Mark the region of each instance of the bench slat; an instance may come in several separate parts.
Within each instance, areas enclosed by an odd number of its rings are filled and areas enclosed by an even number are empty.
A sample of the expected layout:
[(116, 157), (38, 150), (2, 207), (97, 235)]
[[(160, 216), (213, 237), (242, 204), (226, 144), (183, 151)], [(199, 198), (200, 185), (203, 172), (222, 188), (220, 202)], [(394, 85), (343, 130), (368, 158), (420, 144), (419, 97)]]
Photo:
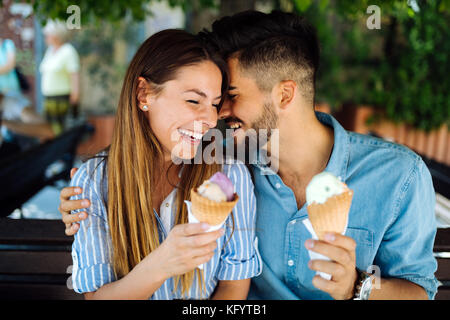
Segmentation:
[(450, 259), (446, 258), (437, 258), (438, 268), (435, 274), (436, 278), (439, 280), (450, 280)]
[(59, 220), (22, 219), (18, 219), (0, 218), (0, 244), (8, 244), (12, 243), (17, 244), (44, 244), (67, 245), (71, 245), (73, 241), (73, 237), (66, 236), (64, 230), (64, 224)]
[(12, 251), (0, 251), (0, 273), (15, 274), (66, 274), (68, 267), (72, 265), (72, 260), (70, 252), (54, 252), (50, 251), (46, 252)]
[(438, 228), (437, 231), (434, 246), (434, 252), (450, 252), (450, 228)]
[(33, 284), (20, 284), (0, 283), (0, 300), (18, 300), (16, 299), (25, 300), (81, 300), (84, 298), (83, 295), (75, 293), (73, 290), (69, 289), (64, 285), (55, 285)]
[(450, 300), (450, 287), (446, 286), (442, 286), (438, 288), (438, 291), (435, 297), (435, 300)]

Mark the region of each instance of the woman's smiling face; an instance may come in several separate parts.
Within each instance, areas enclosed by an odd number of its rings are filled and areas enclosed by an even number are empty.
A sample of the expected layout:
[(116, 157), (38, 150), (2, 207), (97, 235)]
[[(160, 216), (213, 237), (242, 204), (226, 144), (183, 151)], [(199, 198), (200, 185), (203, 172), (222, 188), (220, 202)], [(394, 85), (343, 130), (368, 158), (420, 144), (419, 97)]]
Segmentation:
[(202, 136), (211, 128), (215, 127), (217, 123), (217, 107), (220, 103), (221, 95), (222, 75), (220, 69), (212, 62), (207, 60), (196, 64), (182, 67), (177, 71), (175, 78), (164, 83), (161, 91), (156, 95), (147, 95), (148, 117), (151, 128), (163, 148), (165, 160), (170, 160), (172, 156), (183, 159), (190, 159), (194, 157), (200, 144)]

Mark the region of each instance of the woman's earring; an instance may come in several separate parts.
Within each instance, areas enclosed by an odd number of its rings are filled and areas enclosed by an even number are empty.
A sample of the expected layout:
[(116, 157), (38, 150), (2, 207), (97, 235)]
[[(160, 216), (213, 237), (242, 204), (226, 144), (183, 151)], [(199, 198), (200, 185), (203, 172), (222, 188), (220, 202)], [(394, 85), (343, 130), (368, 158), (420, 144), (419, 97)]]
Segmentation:
[(144, 105), (142, 108), (143, 111), (148, 111), (148, 109), (149, 109), (147, 105)]

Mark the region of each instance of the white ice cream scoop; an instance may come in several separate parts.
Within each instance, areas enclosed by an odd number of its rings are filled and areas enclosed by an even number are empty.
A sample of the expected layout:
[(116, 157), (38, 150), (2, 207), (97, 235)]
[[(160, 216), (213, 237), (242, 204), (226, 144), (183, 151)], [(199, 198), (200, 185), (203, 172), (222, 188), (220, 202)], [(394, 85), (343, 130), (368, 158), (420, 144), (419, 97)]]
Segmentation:
[(198, 194), (204, 197), (213, 201), (219, 202), (226, 201), (227, 199), (226, 195), (222, 190), (219, 185), (215, 183), (208, 180), (201, 185), (197, 188), (197, 190)]
[(308, 205), (309, 205), (315, 202), (321, 204), (325, 203), (327, 199), (331, 197), (342, 193), (346, 188), (345, 184), (338, 178), (332, 174), (328, 172), (323, 172), (313, 177), (306, 189), (306, 200)]

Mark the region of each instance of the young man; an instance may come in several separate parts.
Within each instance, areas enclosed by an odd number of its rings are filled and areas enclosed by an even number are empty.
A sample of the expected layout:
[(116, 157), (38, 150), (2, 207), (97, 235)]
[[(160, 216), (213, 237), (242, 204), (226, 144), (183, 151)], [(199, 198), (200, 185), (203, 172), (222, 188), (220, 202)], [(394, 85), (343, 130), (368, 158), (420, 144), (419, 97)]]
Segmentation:
[[(246, 130), (278, 129), (278, 153), (267, 147), (271, 162), (278, 163), (277, 170), (262, 164), (252, 165), (257, 203), (257, 233), (260, 253), (264, 264), (262, 274), (252, 280), (249, 299), (420, 299), (433, 298), (436, 292), (437, 284), (434, 274), (437, 265), (432, 252), (436, 228), (434, 214), (434, 191), (430, 174), (421, 158), (405, 147), (370, 137), (345, 131), (332, 116), (314, 112), (314, 84), (319, 58), (319, 49), (314, 29), (294, 14), (275, 12), (268, 14), (250, 11), (223, 18), (213, 24), (212, 31), (200, 33), (228, 59), (230, 75), (230, 99), (220, 111), (220, 117), (235, 130), (234, 135), (238, 142), (244, 139)], [(346, 234), (328, 234), (325, 241), (311, 240), (311, 235), (302, 222), (307, 218), (305, 190), (312, 177), (323, 171), (328, 171), (341, 178), (354, 192)], [(82, 218), (68, 215), (71, 210), (87, 207), (78, 201), (68, 201), (74, 190), (66, 187), (61, 193), (61, 206), (67, 234), (73, 234), (77, 227), (71, 224)], [(325, 255), (332, 260), (311, 260), (308, 250)], [(315, 274), (318, 270), (332, 275), (329, 281)], [(378, 271), (378, 278), (368, 276), (367, 270)], [(371, 290), (374, 279), (380, 285)]]

